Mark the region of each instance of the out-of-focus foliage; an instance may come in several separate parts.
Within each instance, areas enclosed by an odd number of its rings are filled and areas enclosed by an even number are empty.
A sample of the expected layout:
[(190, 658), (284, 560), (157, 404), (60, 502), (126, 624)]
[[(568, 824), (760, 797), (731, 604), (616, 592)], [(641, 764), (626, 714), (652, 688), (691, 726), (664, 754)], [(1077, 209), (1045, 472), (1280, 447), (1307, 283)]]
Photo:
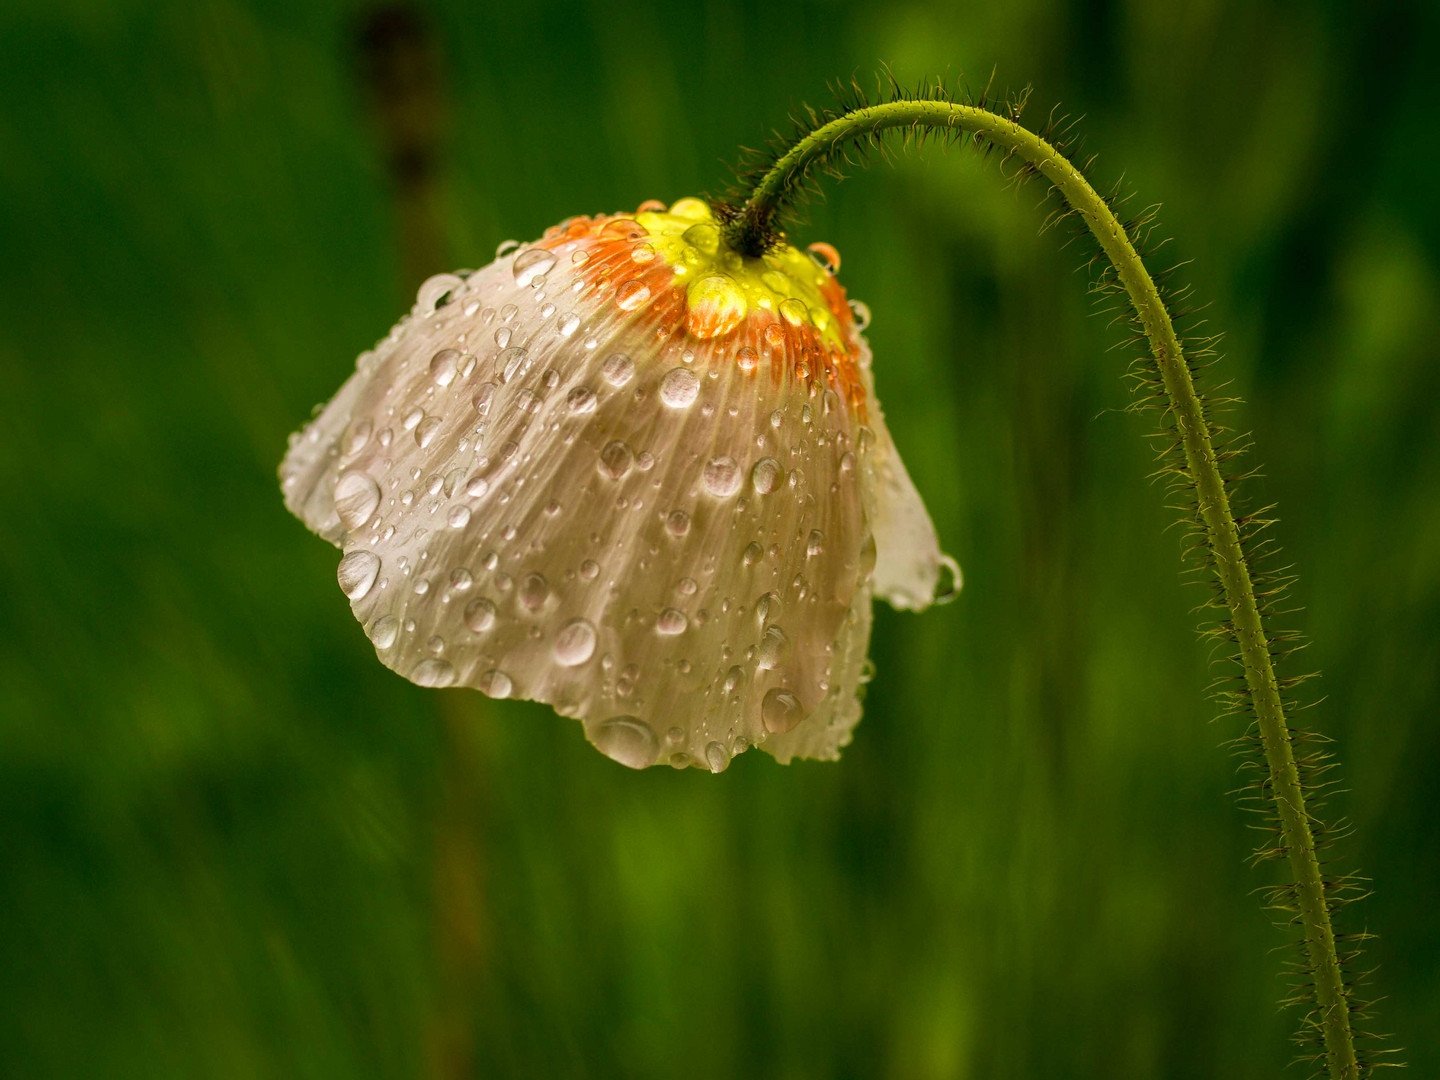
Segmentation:
[(6, 1076), (63, 1077), (1272, 1077), (1289, 1057), (1272, 929), (1251, 892), (1277, 872), (1243, 865), (1252, 837), (1228, 793), (1238, 783), (1203, 691), (1209, 679), (1161, 490), (1148, 484), (1147, 420), (1125, 415), (1124, 357), (1086, 303), (1077, 250), (1036, 234), (1041, 214), (965, 153), (930, 154), (835, 185), (800, 235), (836, 244), (851, 293), (869, 302), (880, 390), (902, 451), (968, 584), (957, 604), (919, 618), (878, 610), (866, 720), (841, 764), (782, 766), (752, 753), (721, 776), (620, 769), (545, 707), (413, 687), (379, 665), (333, 581), (337, 555), (283, 512), (274, 473), (286, 437), (410, 301), (418, 230), (439, 219), (437, 269), (486, 263), (499, 240), (532, 237), (562, 217), (721, 188), (727, 162), (830, 80), (889, 61), (903, 80), (942, 70), (1035, 85), (1035, 122), (1053, 101), (1081, 114), (1101, 181), (1125, 174), (1141, 202), (1164, 201), (1162, 224), (1227, 348), (1217, 376), (1236, 385), (1293, 561), (1324, 700), (1310, 717), (1339, 743), (1355, 836), (1339, 846), (1374, 879), (1377, 894), (1346, 918), (1379, 931), (1381, 1028), (1396, 1030), (1418, 1077), (1440, 1070), (1440, 814), (1440, 283), (1434, 5), (1116, 2), (655, 4), (437, 3), (419, 9), (434, 44), (421, 124), (437, 141), (430, 218), (390, 183), (375, 102), (357, 87), (357, 4), (10, 0), (0, 18), (0, 791), (0, 1045)]

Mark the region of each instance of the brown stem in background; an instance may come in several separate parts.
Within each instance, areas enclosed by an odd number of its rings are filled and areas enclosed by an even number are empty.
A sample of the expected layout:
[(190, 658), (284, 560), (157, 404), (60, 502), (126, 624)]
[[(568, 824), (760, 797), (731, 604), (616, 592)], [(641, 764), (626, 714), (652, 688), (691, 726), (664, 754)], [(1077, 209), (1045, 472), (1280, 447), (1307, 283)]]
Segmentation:
[[(483, 745), (473, 714), (449, 699), (442, 702), (443, 754), (433, 833), (433, 921), (436, 955), (436, 1000), (427, 1035), (427, 1075), (435, 1080), (463, 1080), (474, 1075), (475, 1053), (474, 1023), (481, 975), (487, 959), (488, 940), (483, 871), (484, 807), (475, 778), (481, 772)], [(408, 3), (378, 5), (360, 18), (356, 39), (358, 74), (392, 185), (405, 295), (410, 297), (425, 278), (450, 266), (439, 210), (438, 178), (445, 116), (440, 52), (426, 13)]]

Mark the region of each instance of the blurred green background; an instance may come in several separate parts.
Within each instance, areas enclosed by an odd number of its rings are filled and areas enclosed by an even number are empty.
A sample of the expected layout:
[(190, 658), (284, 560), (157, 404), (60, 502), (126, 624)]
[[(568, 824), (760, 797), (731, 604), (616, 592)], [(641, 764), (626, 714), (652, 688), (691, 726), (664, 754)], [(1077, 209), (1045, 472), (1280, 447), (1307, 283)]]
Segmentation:
[(1440, 247), (1437, 5), (1426, 3), (921, 2), (434, 3), (388, 15), (360, 2), (11, 0), (0, 10), (0, 628), (0, 1073), (14, 1077), (1273, 1078), (1290, 1056), (1276, 931), (1252, 894), (1277, 872), (1244, 865), (1255, 836), (1234, 803), (1233, 727), (1202, 698), (1209, 674), (1162, 489), (1148, 483), (1150, 419), (1125, 415), (1124, 356), (1085, 296), (1080, 252), (1038, 232), (1037, 192), (1012, 193), (967, 153), (934, 150), (832, 186), (797, 237), (836, 244), (850, 293), (869, 302), (880, 392), (911, 470), (968, 582), (958, 603), (918, 617), (878, 610), (866, 717), (842, 763), (783, 766), (751, 753), (722, 776), (618, 768), (545, 707), (414, 687), (380, 666), (334, 583), (337, 554), (284, 512), (274, 474), (287, 437), (402, 311), (424, 273), (486, 263), (500, 240), (532, 238), (560, 218), (721, 188), (729, 160), (836, 77), (947, 72), (1034, 88), (1032, 122), (1058, 101), (1083, 121), (1099, 180), (1125, 175), (1143, 203), (1163, 200), (1162, 224), (1226, 345), (1218, 378), (1234, 381), (1267, 474), (1255, 496), (1276, 503), (1324, 701), (1309, 715), (1336, 740), (1350, 790), (1334, 804), (1356, 827), (1337, 854), (1373, 877), (1376, 892), (1345, 923), (1378, 931), (1380, 1029), (1396, 1032), (1417, 1077), (1440, 1072), (1440, 729)]

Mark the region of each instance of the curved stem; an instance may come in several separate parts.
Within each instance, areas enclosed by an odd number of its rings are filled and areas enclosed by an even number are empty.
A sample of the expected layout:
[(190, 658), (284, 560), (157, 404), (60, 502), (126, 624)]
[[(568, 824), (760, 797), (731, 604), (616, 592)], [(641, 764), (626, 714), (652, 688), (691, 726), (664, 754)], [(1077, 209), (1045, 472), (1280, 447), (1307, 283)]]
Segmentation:
[(975, 134), (1036, 168), (1086, 223), (1119, 276), (1150, 345), (1178, 428), (1188, 471), (1233, 626), (1268, 765), (1272, 793), (1295, 886), (1296, 905), (1303, 929), (1331, 1080), (1357, 1080), (1360, 1074), (1351, 1032), (1349, 999), (1337, 953), (1328, 900), (1269, 642), (1252, 584), (1252, 576), (1222, 475), (1205, 412), (1168, 311), (1137, 250), (1112, 210), (1076, 167), (1050, 143), (1015, 122), (978, 107), (937, 100), (896, 101), (857, 109), (821, 126), (791, 147), (760, 180), (728, 229), (726, 238), (741, 251), (754, 251), (772, 233), (774, 216), (798, 191), (809, 169), (842, 154), (845, 146), (899, 128)]

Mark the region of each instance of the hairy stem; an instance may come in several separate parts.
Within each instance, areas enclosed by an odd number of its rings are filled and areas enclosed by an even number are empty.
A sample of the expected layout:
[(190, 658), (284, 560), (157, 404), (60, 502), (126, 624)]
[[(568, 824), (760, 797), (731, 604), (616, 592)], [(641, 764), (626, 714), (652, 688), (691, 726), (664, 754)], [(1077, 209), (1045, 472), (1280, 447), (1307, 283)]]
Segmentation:
[(1357, 1080), (1360, 1074), (1351, 1030), (1349, 997), (1337, 953), (1330, 908), (1272, 655), (1236, 518), (1232, 510), (1204, 409), (1170, 315), (1134, 244), (1108, 205), (1072, 163), (1046, 140), (1011, 120), (979, 107), (942, 100), (903, 100), (856, 109), (830, 121), (797, 141), (762, 177), (727, 228), (727, 238), (738, 250), (757, 255), (774, 234), (775, 215), (797, 194), (810, 169), (838, 160), (848, 145), (872, 139), (890, 129), (967, 133), (1034, 167), (1060, 194), (1071, 209), (1082, 217), (1116, 271), (1142, 327), (1163, 381), (1218, 578), (1223, 590), (1267, 761), (1273, 799), (1294, 881), (1294, 895), (1303, 931), (1331, 1080)]

